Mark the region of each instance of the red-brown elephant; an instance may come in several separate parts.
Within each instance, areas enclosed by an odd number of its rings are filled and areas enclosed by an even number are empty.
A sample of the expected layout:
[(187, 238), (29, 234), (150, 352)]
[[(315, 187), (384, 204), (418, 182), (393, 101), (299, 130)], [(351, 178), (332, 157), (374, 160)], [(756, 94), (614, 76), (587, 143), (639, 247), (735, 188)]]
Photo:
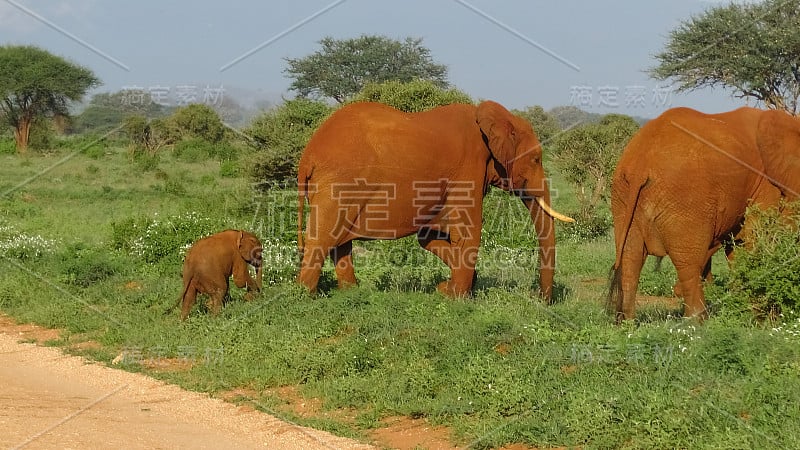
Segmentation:
[[(483, 197), (490, 184), (519, 195), (530, 212), (540, 244), (540, 292), (545, 299), (551, 299), (555, 261), (554, 218), (572, 220), (551, 210), (549, 188), (541, 161), (543, 151), (530, 123), (512, 114), (497, 102), (485, 101), (478, 105), (454, 104), (418, 113), (406, 113), (379, 103), (354, 103), (339, 109), (316, 131), (300, 158), (298, 178), (299, 190), (298, 234), (302, 263), (298, 281), (312, 291), (316, 290), (323, 263), (328, 256), (333, 259), (339, 287), (356, 284), (352, 261), (352, 239), (394, 239), (416, 234), (420, 245), (442, 259), (451, 268), (451, 278), (439, 285), (438, 290), (448, 296), (462, 296), (471, 292), (481, 234)], [(304, 202), (307, 197), (310, 207), (309, 224), (303, 237)]]
[(794, 201), (800, 191), (800, 120), (782, 111), (745, 108), (718, 114), (706, 114), (687, 108), (673, 108), (646, 124), (631, 140), (623, 152), (613, 177), (611, 200), (616, 247), (616, 258), (612, 271), (609, 301), (618, 321), (635, 318), (635, 302), (641, 268), (647, 255), (670, 256), (678, 275), (677, 291), (685, 298), (684, 316), (706, 318), (707, 312), (701, 281), (707, 262), (730, 236), (741, 236), (746, 207), (755, 203), (765, 206), (777, 205), (781, 197)]
[[(181, 321), (186, 319), (195, 301), (198, 294), (207, 294), (210, 298), (210, 309), (213, 314), (218, 314), (229, 289), (229, 279), (232, 275), (236, 286), (247, 290), (246, 299), (251, 300), (254, 292), (258, 292), (262, 286), (262, 244), (256, 236), (246, 231), (236, 230), (226, 230), (199, 240), (193, 244), (186, 254), (182, 274), (184, 287), (179, 303), (181, 303)], [(248, 264), (256, 268), (256, 280), (252, 278), (248, 268)]]

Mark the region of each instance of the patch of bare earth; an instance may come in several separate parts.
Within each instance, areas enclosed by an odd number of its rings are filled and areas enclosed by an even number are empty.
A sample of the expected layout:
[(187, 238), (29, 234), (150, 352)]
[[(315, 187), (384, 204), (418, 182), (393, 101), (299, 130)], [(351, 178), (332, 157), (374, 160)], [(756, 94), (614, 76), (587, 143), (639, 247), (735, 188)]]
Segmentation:
[[(354, 424), (358, 411), (348, 409), (326, 410), (321, 399), (304, 397), (297, 386), (283, 386), (260, 391), (245, 387), (239, 387), (219, 393), (215, 396), (232, 405), (237, 415), (263, 414), (255, 408), (257, 399), (262, 398), (265, 394), (274, 396), (280, 402), (276, 409), (304, 418), (326, 418), (345, 423)], [(449, 450), (462, 448), (454, 443), (452, 430), (444, 426), (432, 425), (425, 419), (396, 416), (382, 419), (380, 427), (372, 430), (368, 433), (370, 439), (377, 447), (401, 450), (423, 449), (434, 450)], [(48, 329), (31, 324), (18, 324), (10, 317), (0, 314), (0, 334), (15, 336), (19, 342), (31, 342), (39, 344), (63, 339), (63, 331), (55, 329)], [(167, 372), (186, 371), (192, 369), (193, 361), (179, 358), (163, 358), (141, 360), (141, 365), (147, 369), (156, 372)], [(78, 335), (72, 335), (67, 343), (69, 350), (94, 350), (103, 348), (100, 344)], [(504, 447), (500, 450), (529, 450), (533, 448), (520, 444), (513, 444)], [(494, 350), (504, 355), (511, 351), (511, 344), (501, 343)], [(124, 351), (114, 359), (118, 362), (125, 360), (127, 356)], [(279, 427), (279, 432), (285, 432), (289, 425)], [(126, 374), (130, 377), (140, 377), (140, 374)], [(341, 334), (345, 335), (351, 331), (344, 329)], [(45, 401), (38, 407), (44, 407)], [(149, 407), (141, 411), (150, 411)]]
[(682, 306), (682, 299), (675, 297), (653, 296), (649, 295), (637, 294), (637, 304), (642, 306), (649, 305), (655, 306), (662, 307), (666, 309), (680, 309)]
[[(0, 383), (3, 387), (0, 402), (0, 448), (128, 448), (137, 449), (166, 448), (248, 448), (323, 449), (373, 448), (368, 445), (282, 421), (252, 408), (240, 407), (201, 393), (189, 392), (144, 375), (114, 369), (77, 356), (64, 355), (59, 349), (37, 346), (31, 342), (43, 342), (61, 339), (58, 330), (46, 330), (34, 325), (18, 324), (0, 313)], [(166, 361), (167, 370), (177, 370), (180, 366), (176, 361)]]

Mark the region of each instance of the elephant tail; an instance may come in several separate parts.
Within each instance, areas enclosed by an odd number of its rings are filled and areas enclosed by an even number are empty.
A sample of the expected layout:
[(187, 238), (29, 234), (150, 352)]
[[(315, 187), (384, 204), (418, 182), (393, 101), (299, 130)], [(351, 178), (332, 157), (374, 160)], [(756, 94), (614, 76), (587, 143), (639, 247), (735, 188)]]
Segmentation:
[(308, 194), (308, 179), (310, 178), (310, 174), (302, 160), (298, 169), (298, 208), (297, 212), (298, 234), (298, 254), (301, 260), (303, 255), (305, 246), (303, 230), (304, 220), (304, 210), (305, 200)]
[(184, 299), (191, 284), (191, 282), (185, 284), (184, 288), (181, 295), (178, 298), (176, 302), (169, 307), (164, 311), (163, 315), (167, 315), (173, 311), (176, 307), (182, 303)]
[(648, 184), (649, 178), (634, 180), (628, 183), (628, 190), (624, 205), (624, 213), (619, 221), (615, 220), (614, 228), (616, 248), (615, 260), (614, 264), (609, 273), (609, 290), (607, 300), (607, 309), (612, 313), (616, 314), (622, 307), (622, 281), (621, 277), (622, 261), (622, 255), (632, 223), (642, 189)]

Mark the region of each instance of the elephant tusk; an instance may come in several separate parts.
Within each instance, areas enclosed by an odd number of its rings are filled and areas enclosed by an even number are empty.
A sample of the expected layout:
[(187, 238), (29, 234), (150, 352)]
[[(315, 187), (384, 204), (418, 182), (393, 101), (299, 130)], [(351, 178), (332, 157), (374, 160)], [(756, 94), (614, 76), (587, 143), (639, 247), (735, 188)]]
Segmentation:
[(572, 218), (559, 213), (554, 210), (546, 203), (542, 197), (537, 196), (536, 200), (538, 204), (547, 214), (556, 219), (563, 221), (564, 222), (573, 223), (576, 221)]

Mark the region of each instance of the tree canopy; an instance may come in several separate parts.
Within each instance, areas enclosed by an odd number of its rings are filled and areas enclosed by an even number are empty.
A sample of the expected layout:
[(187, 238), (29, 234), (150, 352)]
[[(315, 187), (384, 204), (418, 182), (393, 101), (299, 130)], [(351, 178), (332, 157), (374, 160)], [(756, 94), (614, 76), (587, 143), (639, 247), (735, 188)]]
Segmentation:
[(470, 104), (474, 102), (466, 93), (454, 88), (445, 89), (431, 81), (423, 80), (417, 80), (409, 82), (403, 82), (394, 80), (381, 83), (368, 83), (363, 90), (353, 97), (352, 101), (368, 101), (384, 103), (405, 112), (418, 112), (453, 103), (463, 103)]
[(513, 110), (512, 112), (530, 122), (540, 142), (545, 145), (563, 129), (557, 118), (545, 111), (543, 107), (536, 105), (537, 106), (528, 107), (523, 110)]
[(590, 222), (595, 219), (598, 206), (607, 199), (611, 178), (622, 151), (629, 140), (639, 130), (639, 124), (631, 117), (619, 114), (609, 114), (602, 117), (599, 122), (580, 125), (556, 136), (552, 148), (553, 159), (567, 181), (575, 186), (575, 192), (580, 208), (576, 215), (582, 222)]
[(98, 93), (93, 96), (86, 107), (76, 116), (73, 126), (73, 132), (84, 132), (91, 131), (102, 132), (109, 131), (121, 125), (128, 116), (139, 115), (148, 118), (155, 118), (165, 116), (169, 109), (152, 101), (149, 93), (145, 91), (133, 90), (123, 90), (118, 92), (108, 93)]
[(90, 88), (97, 86), (100, 82), (89, 69), (82, 67), (34, 46), (1, 46), (0, 51), (0, 113), (1, 119), (9, 126), (13, 127), (17, 148), (21, 152), (26, 151), (32, 123), (36, 118), (57, 115), (68, 115), (69, 102), (79, 101)]
[(446, 66), (434, 63), (429, 49), (422, 45), (422, 39), (407, 38), (403, 41), (394, 40), (383, 36), (363, 35), (358, 38), (339, 40), (327, 36), (320, 41), (321, 49), (308, 56), (301, 58), (286, 58), (288, 66), (285, 70), (288, 77), (293, 79), (290, 89), (295, 91), (302, 97), (332, 98), (339, 103), (343, 103), (360, 91), (370, 82), (379, 83), (392, 80), (407, 82), (419, 79), (431, 81), (437, 86), (443, 88), (448, 87)]
[(650, 70), (651, 77), (664, 80), (671, 79), (678, 83), (678, 90), (689, 91), (705, 87), (721, 87), (733, 90), (735, 96), (756, 100), (769, 108), (786, 110), (797, 114), (800, 95), (800, 0), (766, 0), (760, 3), (729, 4), (712, 8), (701, 14), (683, 22), (671, 32), (665, 50), (655, 56), (659, 64)]

